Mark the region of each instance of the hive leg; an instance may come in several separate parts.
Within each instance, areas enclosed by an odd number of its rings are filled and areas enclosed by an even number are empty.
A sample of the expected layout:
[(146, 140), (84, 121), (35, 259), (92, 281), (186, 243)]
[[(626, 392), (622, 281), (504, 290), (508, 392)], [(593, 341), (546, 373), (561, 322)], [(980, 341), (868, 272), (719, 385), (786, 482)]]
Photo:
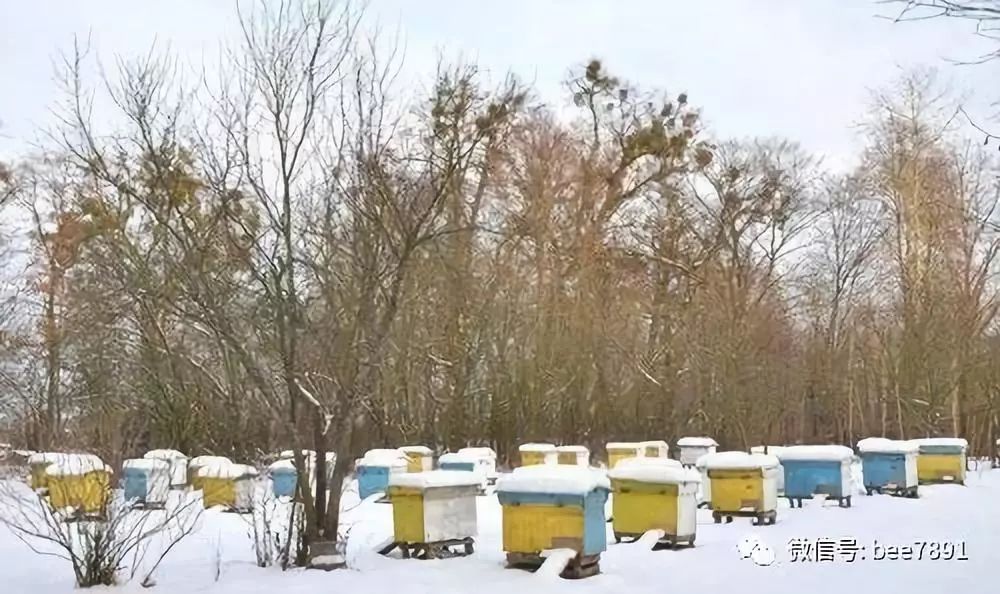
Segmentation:
[(721, 514), (718, 512), (713, 512), (712, 516), (715, 524), (721, 523), (722, 519), (721, 518)]
[(470, 539), (464, 543), (464, 550), (466, 555), (472, 555), (474, 552), (474, 542)]

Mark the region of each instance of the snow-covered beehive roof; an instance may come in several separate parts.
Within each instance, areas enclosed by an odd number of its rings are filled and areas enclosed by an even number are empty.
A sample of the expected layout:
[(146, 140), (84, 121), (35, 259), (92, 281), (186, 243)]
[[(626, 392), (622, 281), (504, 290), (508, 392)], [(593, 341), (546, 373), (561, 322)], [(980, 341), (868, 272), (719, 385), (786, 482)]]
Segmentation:
[(641, 443), (637, 442), (610, 442), (606, 444), (606, 450), (638, 450), (644, 447)]
[(112, 473), (112, 469), (103, 462), (98, 456), (90, 454), (64, 454), (49, 465), (45, 470), (46, 474), (53, 476), (77, 476), (93, 472), (103, 471), (108, 473)]
[(939, 438), (923, 438), (912, 440), (919, 446), (939, 446), (968, 448), (968, 441), (962, 438), (937, 437)]
[(658, 447), (668, 449), (669, 445), (666, 441), (660, 440), (646, 440), (638, 443), (639, 446), (644, 447)]
[(698, 465), (709, 470), (731, 470), (776, 468), (779, 464), (779, 460), (775, 456), (767, 454), (750, 454), (740, 451), (730, 451), (706, 454), (697, 461)]
[(589, 450), (587, 447), (579, 445), (566, 445), (562, 446), (559, 446), (555, 449), (559, 452), (569, 453), (584, 454), (589, 454)]
[(608, 472), (608, 476), (612, 479), (621, 480), (630, 480), (661, 484), (676, 484), (686, 482), (700, 482), (701, 478), (700, 474), (695, 470), (684, 468), (678, 461), (664, 458), (630, 458), (622, 461), (613, 469)]
[(38, 452), (30, 454), (27, 458), (27, 462), (29, 465), (50, 464), (62, 459), (70, 454), (56, 452)]
[(446, 453), (440, 456), (438, 460), (439, 464), (456, 463), (463, 463), (476, 464), (484, 457), (467, 454), (460, 451), (456, 453)]
[(841, 462), (853, 459), (854, 455), (854, 451), (850, 448), (840, 445), (797, 445), (783, 448), (775, 454), (780, 461), (790, 460), (791, 461), (837, 461)]
[(149, 458), (141, 459), (128, 459), (123, 462), (122, 466), (123, 470), (132, 469), (153, 472), (168, 472), (170, 468), (169, 462), (163, 459)]
[(522, 452), (550, 453), (556, 451), (556, 447), (552, 444), (548, 443), (527, 443), (519, 446), (519, 451)]
[(765, 453), (775, 455), (779, 454), (784, 449), (790, 446), (762, 445), (753, 446), (749, 449), (751, 453), (759, 454), (763, 454)]
[[(284, 450), (279, 453), (279, 459), (283, 460), (286, 459), (293, 459), (296, 451), (288, 449), (290, 450)], [(306, 449), (300, 451), (300, 454), (305, 458), (310, 459), (316, 457), (315, 451), (311, 450), (304, 450)]]
[(143, 456), (144, 459), (170, 460), (186, 459), (186, 455), (179, 451), (171, 449), (156, 449), (146, 452)]
[(389, 486), (393, 486), (423, 490), (434, 488), (476, 486), (480, 486), (483, 480), (474, 473), (452, 470), (434, 470), (425, 472), (394, 474), (389, 477)]
[(232, 464), (232, 461), (228, 457), (209, 455), (204, 455), (202, 456), (197, 456), (189, 460), (189, 466), (193, 467), (197, 467), (212, 464), (218, 464), (227, 463)]
[(678, 447), (717, 447), (718, 443), (713, 439), (709, 437), (682, 437), (677, 442)]
[(412, 445), (408, 446), (403, 446), (398, 449), (407, 454), (414, 454), (422, 456), (429, 456), (433, 455), (433, 451), (429, 447), (421, 445)]
[(587, 467), (570, 465), (536, 465), (517, 468), (511, 473), (500, 478), (497, 484), (497, 491), (512, 493), (543, 493), (573, 495), (584, 495), (598, 488), (610, 489), (610, 483), (607, 476), (604, 472)]
[(294, 472), (296, 469), (292, 460), (287, 459), (283, 459), (274, 462), (268, 466), (268, 471), (282, 471), (289, 470)]
[(403, 467), (408, 466), (409, 462), (404, 453), (398, 449), (372, 449), (365, 453), (364, 457), (358, 461), (358, 465), (365, 466), (370, 466)]
[(458, 454), (496, 459), (497, 456), (495, 451), (491, 448), (487, 447), (466, 447), (458, 450)]
[(857, 445), (859, 451), (865, 453), (914, 453), (918, 451), (918, 445), (912, 441), (894, 440), (877, 437), (873, 437), (860, 440)]
[(201, 465), (198, 469), (197, 476), (201, 478), (209, 478), (235, 480), (257, 476), (258, 472), (254, 467), (242, 464), (236, 464), (226, 460), (225, 462), (217, 461)]

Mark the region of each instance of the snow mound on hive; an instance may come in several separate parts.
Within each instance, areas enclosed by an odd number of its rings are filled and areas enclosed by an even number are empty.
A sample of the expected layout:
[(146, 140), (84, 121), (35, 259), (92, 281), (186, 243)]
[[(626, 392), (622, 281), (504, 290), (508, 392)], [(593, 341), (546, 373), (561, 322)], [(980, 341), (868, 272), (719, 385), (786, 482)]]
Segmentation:
[(566, 453), (574, 453), (581, 454), (579, 453), (589, 454), (589, 450), (587, 447), (579, 445), (566, 445), (562, 446), (559, 446), (555, 449), (559, 452)]
[(466, 447), (458, 450), (458, 454), (479, 458), (487, 458), (496, 459), (496, 453), (492, 448), (486, 447)]
[(497, 491), (513, 493), (546, 493), (584, 495), (598, 488), (610, 489), (610, 483), (605, 473), (588, 467), (567, 465), (537, 465), (517, 468), (510, 474), (502, 477), (497, 484)]
[(633, 458), (621, 461), (615, 468), (609, 471), (608, 475), (611, 479), (622, 480), (629, 480), (660, 484), (675, 484), (687, 482), (701, 482), (701, 475), (695, 470), (684, 468), (678, 461), (670, 459), (644, 458)]
[(643, 446), (638, 442), (610, 442), (606, 444), (606, 450), (640, 450)]
[(447, 470), (433, 470), (431, 471), (390, 475), (388, 485), (393, 486), (423, 490), (432, 488), (451, 487), (478, 487), (482, 481), (475, 473), (463, 471)]
[(189, 467), (197, 467), (212, 464), (218, 464), (227, 463), (232, 464), (232, 461), (228, 457), (209, 455), (204, 455), (193, 458), (189, 461)]
[(167, 461), (180, 459), (184, 459), (187, 457), (182, 452), (171, 449), (156, 449), (148, 451), (144, 454), (143, 458), (148, 459), (167, 460)]
[(197, 476), (201, 478), (209, 478), (235, 480), (257, 476), (257, 471), (254, 467), (242, 464), (235, 464), (227, 460), (225, 462), (217, 461), (202, 465), (198, 470)]
[(768, 469), (775, 468), (780, 464), (778, 458), (768, 454), (748, 453), (740, 451), (730, 451), (706, 454), (698, 459), (696, 466), (710, 470)]
[(439, 464), (454, 463), (460, 463), (475, 464), (482, 460), (482, 457), (469, 454), (460, 451), (456, 453), (447, 453), (440, 456), (438, 460)]
[(545, 443), (527, 443), (519, 446), (519, 452), (535, 452), (544, 453), (555, 452), (556, 448), (553, 444)]
[(783, 448), (775, 454), (780, 461), (791, 460), (789, 461), (847, 461), (853, 459), (854, 455), (854, 451), (846, 446), (836, 445), (797, 445)]
[(405, 454), (400, 449), (372, 449), (365, 453), (364, 457), (359, 460), (359, 465), (363, 466), (408, 467), (409, 462)]
[(433, 451), (429, 447), (420, 445), (413, 445), (409, 446), (403, 446), (398, 449), (404, 453), (411, 454), (416, 454), (425, 456), (429, 456), (433, 455)]
[(857, 445), (859, 451), (865, 453), (909, 453), (918, 451), (918, 445), (911, 441), (893, 440), (885, 438), (876, 437), (861, 439)]
[(964, 449), (968, 449), (968, 441), (962, 438), (956, 438), (940, 437), (938, 438), (923, 438), (911, 440), (919, 446), (937, 446), (960, 447)]
[(67, 476), (80, 475), (92, 472), (101, 471), (111, 473), (112, 469), (105, 464), (100, 458), (95, 455), (89, 454), (62, 454), (47, 466), (45, 472), (51, 476)]
[(296, 469), (293, 461), (289, 459), (282, 459), (272, 463), (268, 467), (269, 472), (277, 471), (290, 470), (294, 472), (296, 471)]
[(149, 458), (145, 458), (141, 459), (129, 459), (124, 461), (122, 465), (122, 469), (131, 469), (151, 471), (161, 471), (165, 472), (169, 471), (170, 465), (168, 461), (163, 459)]
[(683, 437), (676, 442), (679, 447), (717, 447), (718, 443), (713, 439), (709, 437)]

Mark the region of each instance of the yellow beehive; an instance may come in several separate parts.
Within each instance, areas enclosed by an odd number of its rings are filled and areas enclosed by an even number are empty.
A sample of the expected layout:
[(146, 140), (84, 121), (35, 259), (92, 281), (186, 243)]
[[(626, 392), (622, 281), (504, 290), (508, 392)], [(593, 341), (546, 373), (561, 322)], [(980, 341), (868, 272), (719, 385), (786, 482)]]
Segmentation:
[(608, 460), (608, 469), (614, 469), (619, 461), (630, 458), (644, 457), (645, 453), (645, 449), (640, 443), (632, 442), (611, 442), (606, 445), (606, 449)]
[(226, 460), (199, 465), (196, 476), (198, 487), (202, 492), (204, 509), (220, 506), (235, 511), (246, 511), (252, 509), (254, 481), (258, 474), (257, 470), (249, 465), (236, 464)]
[(418, 446), (404, 446), (399, 448), (407, 458), (408, 462), (408, 472), (425, 472), (433, 469), (433, 452), (429, 447), (416, 445)]
[(728, 524), (734, 516), (743, 516), (754, 517), (754, 524), (772, 524), (776, 521), (778, 459), (771, 455), (759, 454), (748, 454), (744, 452), (720, 452), (706, 455), (699, 460), (699, 464), (704, 466), (711, 484), (711, 505), (714, 520), (718, 523), (725, 517)]
[(201, 480), (198, 475), (200, 469), (205, 466), (232, 463), (230, 459), (222, 456), (197, 456), (189, 460), (187, 467), (187, 473), (188, 483), (194, 491), (203, 489), (203, 485)]
[(621, 461), (609, 474), (613, 495), (612, 501), (613, 529), (616, 540), (620, 542), (623, 538), (637, 539), (649, 530), (659, 530), (663, 532), (662, 541), (672, 544), (685, 543), (692, 546), (695, 540), (698, 486), (701, 478), (697, 470), (683, 468), (678, 461), (660, 458), (633, 458)]
[[(565, 465), (538, 465), (520, 468), (498, 480), (497, 495), (502, 508), (502, 525), (503, 547), (510, 565), (541, 564), (543, 552), (552, 549), (570, 549), (576, 552), (574, 565), (579, 569), (585, 559), (587, 567), (596, 570), (596, 563), (606, 546), (606, 525), (604, 513), (609, 487), (608, 479), (603, 473), (590, 468)], [(573, 570), (579, 578), (584, 574)]]
[(547, 443), (528, 443), (520, 446), (519, 450), (521, 461), (521, 466), (528, 466), (546, 464), (556, 464), (558, 461), (558, 454), (555, 446)]
[(640, 442), (639, 444), (643, 449), (644, 456), (650, 458), (668, 458), (669, 454), (669, 446), (666, 441), (658, 440)]
[(99, 457), (87, 454), (66, 454), (57, 461), (47, 466), (45, 470), (47, 477), (45, 482), (49, 491), (49, 504), (54, 509), (89, 515), (103, 514), (110, 495), (112, 471)]
[(912, 440), (918, 446), (917, 469), (917, 475), (919, 484), (948, 483), (964, 484), (965, 480), (967, 465), (966, 457), (967, 441), (961, 438), (928, 438)]
[(477, 530), (477, 516), (476, 499), (482, 480), (475, 472), (451, 470), (437, 470), (418, 473), (405, 473), (393, 475), (389, 478), (388, 495), (393, 507), (394, 541), (399, 545), (446, 543), (465, 541), (469, 546)]

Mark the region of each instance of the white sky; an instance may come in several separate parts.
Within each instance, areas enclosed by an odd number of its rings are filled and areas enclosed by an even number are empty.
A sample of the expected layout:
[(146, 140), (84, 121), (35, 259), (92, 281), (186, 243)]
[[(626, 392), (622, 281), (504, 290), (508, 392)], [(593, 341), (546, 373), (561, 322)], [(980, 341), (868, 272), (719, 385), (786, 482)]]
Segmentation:
[[(645, 87), (688, 92), (692, 103), (700, 107), (717, 136), (734, 137), (778, 135), (797, 140), (836, 167), (848, 164), (858, 144), (852, 126), (864, 113), (870, 90), (890, 83), (904, 71), (917, 66), (934, 66), (969, 95), (969, 110), (984, 122), (991, 102), (1000, 98), (1000, 63), (977, 66), (953, 66), (946, 59), (972, 59), (992, 48), (989, 43), (974, 36), (972, 22), (942, 21), (896, 24), (874, 16), (894, 9), (867, 0), (370, 0), (368, 15), (390, 30), (398, 27), (406, 50), (405, 77), (412, 78), (432, 73), (439, 55), (475, 60), (498, 80), (509, 70), (533, 82), (545, 100), (563, 102), (560, 84), (570, 68), (599, 56), (613, 72)], [(96, 51), (106, 62), (116, 54), (130, 55), (147, 52), (153, 42), (170, 48), (191, 68), (199, 67), (235, 29), (233, 0), (0, 0), (0, 81), (0, 156), (10, 156), (38, 138), (38, 129), (52, 122), (48, 109), (60, 98), (52, 76), (52, 61), (59, 51), (71, 48), (73, 36), (91, 33)]]

